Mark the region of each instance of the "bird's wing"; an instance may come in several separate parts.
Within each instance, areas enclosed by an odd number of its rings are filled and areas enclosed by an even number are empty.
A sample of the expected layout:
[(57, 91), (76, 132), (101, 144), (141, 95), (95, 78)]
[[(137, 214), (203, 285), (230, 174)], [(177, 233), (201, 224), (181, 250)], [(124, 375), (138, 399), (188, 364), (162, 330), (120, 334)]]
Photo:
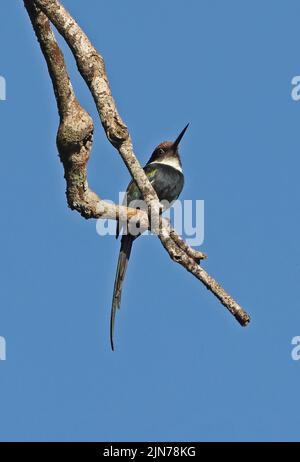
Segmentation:
[[(127, 202), (128, 206), (132, 201), (138, 200), (142, 200), (142, 195), (138, 187), (134, 181), (132, 180), (129, 184), (126, 192), (127, 194)], [(153, 183), (154, 179), (157, 169), (152, 166), (148, 164), (144, 168), (144, 170), (151, 184)]]
[[(132, 179), (127, 188), (125, 196), (122, 205), (135, 208), (138, 205), (141, 209), (140, 204), (135, 204), (135, 201), (142, 201), (142, 195), (138, 187)], [(151, 184), (153, 183), (156, 172), (156, 169), (149, 165), (144, 166), (144, 170)], [(117, 239), (123, 228), (127, 223), (121, 220), (117, 222), (116, 237)]]

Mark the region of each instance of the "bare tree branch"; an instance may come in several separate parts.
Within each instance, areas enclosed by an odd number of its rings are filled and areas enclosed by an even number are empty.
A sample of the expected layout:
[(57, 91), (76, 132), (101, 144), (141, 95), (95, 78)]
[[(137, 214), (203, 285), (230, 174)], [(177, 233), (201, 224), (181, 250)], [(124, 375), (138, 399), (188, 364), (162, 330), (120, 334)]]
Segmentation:
[[(98, 53), (82, 30), (58, 0), (34, 0), (34, 4), (39, 8), (55, 26), (65, 39), (72, 51), (77, 63), (78, 69), (88, 86), (94, 98), (102, 124), (108, 139), (118, 151), (141, 192), (151, 214), (151, 224), (172, 259), (183, 266), (203, 283), (237, 319), (241, 325), (246, 325), (250, 320), (249, 315), (224, 290), (206, 271), (197, 264), (205, 255), (189, 247), (169, 226), (168, 221), (159, 217), (160, 204), (155, 192), (139, 163), (133, 151), (132, 144), (127, 128), (117, 111), (115, 103), (111, 93), (102, 56)], [(32, 7), (33, 1), (24, 0), (45, 57), (52, 80), (58, 105), (60, 117), (60, 125), (57, 138), (57, 143), (61, 158), (64, 165), (67, 184), (67, 196), (70, 207), (79, 211), (85, 218), (94, 217), (111, 218), (107, 204), (100, 200), (88, 187), (86, 171), (86, 166), (92, 145), (93, 123), (89, 115), (80, 106), (74, 95), (65, 66), (62, 54), (58, 47), (49, 25), (42, 13)], [(121, 207), (113, 206), (117, 218), (121, 211)], [(156, 223), (152, 223), (153, 217), (156, 217)], [(145, 224), (145, 213), (142, 219)], [(136, 216), (132, 210), (132, 216)]]
[(89, 188), (87, 178), (87, 166), (93, 141), (93, 120), (81, 106), (75, 96), (68, 74), (62, 53), (59, 48), (47, 17), (41, 10), (37, 8), (31, 0), (25, 0), (24, 3), (39, 41), (44, 56), (47, 63), (55, 94), (60, 118), (60, 123), (57, 136), (57, 142), (60, 158), (64, 166), (67, 185), (67, 198), (70, 208), (78, 211), (86, 218), (102, 218), (117, 219), (121, 216), (127, 216), (129, 220), (136, 220), (147, 230), (148, 224), (148, 217), (146, 213), (135, 209), (108, 203), (102, 200)]
[(170, 236), (180, 249), (182, 250), (197, 263), (199, 264), (200, 260), (203, 260), (207, 258), (207, 255), (204, 253), (194, 249), (187, 244), (175, 231), (173, 228), (170, 228)]
[(86, 35), (67, 11), (57, 0), (34, 0), (35, 4), (40, 7), (67, 42), (74, 55), (79, 71), (86, 82), (93, 96), (105, 132), (109, 140), (118, 150), (130, 173), (135, 180), (139, 188), (145, 195), (145, 200), (158, 202), (157, 196), (145, 173), (134, 154), (130, 137), (128, 130), (117, 111), (114, 99), (112, 97), (108, 80), (105, 69), (104, 61), (102, 57), (93, 46)]

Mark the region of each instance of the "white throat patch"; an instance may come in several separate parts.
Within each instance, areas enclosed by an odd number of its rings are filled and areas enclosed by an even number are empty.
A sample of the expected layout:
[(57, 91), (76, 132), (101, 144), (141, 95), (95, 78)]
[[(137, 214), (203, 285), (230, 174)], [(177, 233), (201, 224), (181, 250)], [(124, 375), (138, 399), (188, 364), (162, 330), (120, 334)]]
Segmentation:
[(171, 158), (160, 161), (158, 160), (156, 161), (150, 163), (152, 164), (156, 163), (159, 164), (168, 165), (174, 168), (182, 173), (182, 168), (179, 163), (178, 159), (174, 158)]

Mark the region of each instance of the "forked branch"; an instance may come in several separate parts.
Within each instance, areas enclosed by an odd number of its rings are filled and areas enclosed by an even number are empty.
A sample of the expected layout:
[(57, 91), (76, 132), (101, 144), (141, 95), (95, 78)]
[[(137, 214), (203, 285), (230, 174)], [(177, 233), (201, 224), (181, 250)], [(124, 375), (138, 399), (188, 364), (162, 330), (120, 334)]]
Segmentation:
[(57, 144), (60, 156), (64, 166), (67, 185), (67, 197), (69, 206), (78, 211), (86, 218), (109, 218), (118, 219), (120, 215), (139, 221), (143, 228), (147, 228), (149, 221), (145, 212), (110, 204), (103, 201), (89, 188), (87, 178), (87, 165), (93, 141), (93, 122), (90, 116), (80, 105), (75, 96), (66, 68), (63, 56), (52, 31), (48, 20), (50, 20), (67, 42), (76, 60), (78, 69), (91, 91), (107, 138), (120, 154), (132, 177), (138, 186), (153, 218), (156, 212), (157, 220), (156, 232), (172, 260), (180, 264), (202, 282), (243, 326), (248, 324), (250, 317), (236, 301), (198, 264), (206, 255), (189, 247), (177, 233), (169, 225), (168, 221), (159, 217), (159, 200), (152, 186), (139, 163), (134, 153), (129, 133), (117, 110), (115, 102), (112, 96), (102, 56), (96, 50), (80, 27), (58, 0), (23, 0), (25, 4), (48, 66), (49, 74), (52, 80), (60, 117), (60, 122), (57, 138)]

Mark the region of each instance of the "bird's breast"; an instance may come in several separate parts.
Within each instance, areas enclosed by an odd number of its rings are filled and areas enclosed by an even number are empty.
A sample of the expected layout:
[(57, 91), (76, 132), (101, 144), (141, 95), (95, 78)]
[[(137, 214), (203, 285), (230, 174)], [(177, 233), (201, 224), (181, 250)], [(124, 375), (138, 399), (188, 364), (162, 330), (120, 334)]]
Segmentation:
[[(184, 184), (184, 178), (183, 173), (179, 169), (175, 168), (168, 164), (154, 162), (150, 164), (146, 165), (145, 169), (144, 169), (148, 177), (152, 175), (151, 183), (155, 190), (157, 194), (160, 201), (165, 201), (172, 202), (177, 199), (181, 192)], [(156, 172), (153, 174), (154, 170)]]

